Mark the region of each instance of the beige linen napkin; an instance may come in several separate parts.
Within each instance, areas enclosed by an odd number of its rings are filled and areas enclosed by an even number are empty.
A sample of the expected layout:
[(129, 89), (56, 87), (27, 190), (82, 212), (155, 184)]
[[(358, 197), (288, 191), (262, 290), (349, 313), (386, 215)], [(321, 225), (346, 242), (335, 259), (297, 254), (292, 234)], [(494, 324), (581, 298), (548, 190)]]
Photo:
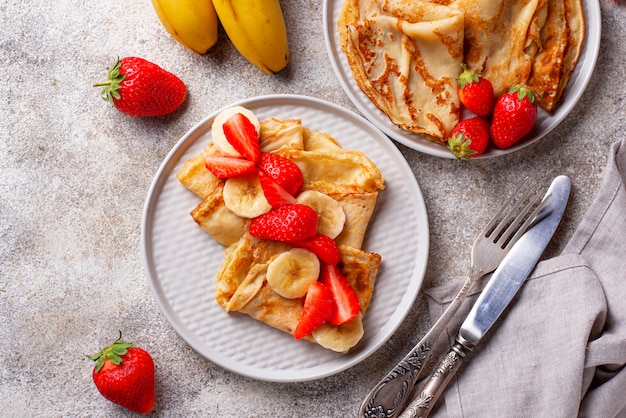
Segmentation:
[[(461, 368), (432, 412), (431, 417), (621, 417), (626, 415), (626, 139), (612, 145), (602, 185), (588, 212), (561, 255), (539, 263), (502, 318), (488, 333)], [(431, 317), (438, 318), (459, 289), (457, 284), (426, 290)], [(464, 317), (484, 285), (485, 279), (463, 305), (460, 313), (434, 348), (438, 354), (449, 347)]]

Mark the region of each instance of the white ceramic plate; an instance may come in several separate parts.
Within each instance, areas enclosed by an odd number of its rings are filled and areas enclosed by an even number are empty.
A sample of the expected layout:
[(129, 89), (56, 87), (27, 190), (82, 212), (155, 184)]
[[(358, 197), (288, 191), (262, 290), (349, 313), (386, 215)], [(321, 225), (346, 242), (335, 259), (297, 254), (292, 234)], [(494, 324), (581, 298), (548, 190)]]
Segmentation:
[[(339, 43), (339, 35), (337, 29), (338, 17), (344, 0), (325, 0), (324, 7), (324, 32), (330, 60), (341, 85), (352, 102), (363, 115), (387, 135), (398, 142), (408, 147), (430, 155), (446, 158), (455, 158), (447, 148), (427, 140), (424, 136), (410, 133), (394, 125), (384, 113), (378, 109), (360, 89), (353, 79), (351, 70)], [(542, 138), (554, 129), (572, 110), (585, 90), (595, 67), (600, 45), (601, 25), (601, 14), (598, 0), (582, 0), (582, 6), (585, 19), (586, 31), (579, 60), (565, 89), (562, 102), (552, 115), (540, 108), (535, 126), (528, 136), (517, 144), (505, 150), (501, 150), (491, 147), (481, 156), (476, 158), (487, 158), (511, 153), (535, 142)]]
[(176, 331), (197, 351), (211, 361), (239, 374), (261, 380), (286, 382), (312, 380), (335, 374), (360, 362), (379, 348), (394, 332), (408, 313), (421, 287), (428, 257), (429, 239), (427, 214), (419, 186), (409, 166), (392, 142), (366, 120), (343, 108), (316, 99), (299, 96), (280, 95), (253, 98), (237, 103), (254, 111), (260, 120), (271, 118), (300, 118), (305, 127), (330, 133), (344, 148), (362, 151), (379, 167), (385, 178), (386, 189), (381, 192), (364, 244), (364, 249), (382, 254), (382, 263), (372, 301), (364, 320), (365, 335), (356, 347), (347, 354), (338, 354), (306, 341), (296, 341), (293, 337), (238, 313), (227, 314), (215, 300), (214, 277), (223, 260), (224, 247), (218, 244), (194, 222), (188, 213), (199, 203), (199, 199), (178, 182), (175, 175), (186, 161), (200, 152), (210, 141), (210, 127), (217, 112), (193, 127), (172, 149), (160, 167), (148, 193), (142, 221), (142, 241), (145, 269), (154, 295), (161, 309)]

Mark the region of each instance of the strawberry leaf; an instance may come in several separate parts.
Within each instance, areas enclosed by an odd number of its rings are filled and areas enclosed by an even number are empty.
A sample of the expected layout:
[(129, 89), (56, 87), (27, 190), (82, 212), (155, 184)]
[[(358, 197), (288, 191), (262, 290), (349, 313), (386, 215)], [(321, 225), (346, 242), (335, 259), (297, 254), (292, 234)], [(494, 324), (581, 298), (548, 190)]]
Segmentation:
[(104, 365), (107, 360), (111, 362), (116, 365), (120, 365), (123, 361), (121, 356), (125, 355), (127, 353), (127, 349), (133, 345), (132, 343), (120, 341), (122, 336), (121, 330), (119, 331), (119, 335), (112, 345), (104, 348), (96, 354), (86, 356), (90, 359), (96, 361), (95, 370), (98, 373)]
[(100, 82), (93, 85), (95, 87), (102, 87), (101, 92), (101, 97), (112, 105), (115, 103), (113, 99), (118, 100), (120, 99), (120, 94), (118, 90), (121, 88), (121, 82), (126, 78), (126, 74), (120, 74), (121, 62), (118, 56), (117, 60), (113, 66), (107, 69), (107, 73), (108, 77), (107, 81)]

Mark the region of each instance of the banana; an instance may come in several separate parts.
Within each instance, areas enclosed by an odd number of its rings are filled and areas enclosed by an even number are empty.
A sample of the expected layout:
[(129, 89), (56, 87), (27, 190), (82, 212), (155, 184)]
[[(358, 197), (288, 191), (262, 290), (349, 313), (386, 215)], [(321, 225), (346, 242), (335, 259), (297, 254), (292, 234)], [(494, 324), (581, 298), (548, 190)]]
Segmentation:
[(204, 54), (216, 44), (218, 37), (218, 18), (214, 7), (211, 0), (152, 0), (152, 3), (159, 19), (169, 34), (180, 43), (191, 50), (199, 54)]
[(231, 117), (236, 114), (240, 113), (247, 117), (255, 127), (258, 135), (260, 132), (260, 123), (254, 113), (248, 109), (241, 106), (234, 106), (224, 110), (217, 115), (214, 120), (211, 129), (213, 144), (220, 153), (226, 156), (241, 158), (242, 156), (227, 140), (223, 130), (224, 123)]
[(320, 271), (320, 263), (316, 255), (307, 250), (299, 248), (294, 248), (280, 254), (269, 263), (267, 270), (266, 279), (271, 288), (282, 297), (290, 299), (300, 298), (305, 296), (310, 284), (317, 281)]
[(271, 207), (264, 195), (258, 175), (254, 173), (228, 178), (225, 183), (223, 190), (223, 199), (226, 207), (231, 211), (237, 215), (246, 218), (253, 218), (270, 211)]
[(346, 218), (342, 206), (335, 200), (326, 194), (313, 190), (306, 190), (299, 194), (296, 200), (301, 203), (311, 207), (318, 215), (318, 227), (317, 232), (328, 236), (333, 239), (337, 237), (343, 230)]
[(364, 333), (362, 322), (362, 315), (360, 312), (351, 322), (338, 326), (327, 323), (316, 329), (312, 333), (313, 339), (319, 344), (325, 348), (338, 352), (345, 353), (359, 342)]
[(267, 74), (275, 74), (284, 68), (289, 60), (289, 51), (286, 26), (279, 0), (250, 0), (246, 1), (232, 0), (213, 0), (213, 4), (223, 28), (235, 47), (243, 57)]

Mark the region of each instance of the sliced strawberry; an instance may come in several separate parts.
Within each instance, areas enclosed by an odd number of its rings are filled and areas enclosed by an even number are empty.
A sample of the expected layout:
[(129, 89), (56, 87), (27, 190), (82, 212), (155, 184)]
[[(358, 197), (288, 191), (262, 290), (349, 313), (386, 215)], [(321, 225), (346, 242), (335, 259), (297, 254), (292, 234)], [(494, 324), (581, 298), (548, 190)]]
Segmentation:
[(317, 233), (318, 214), (308, 206), (301, 204), (293, 204), (280, 207), (253, 219), (250, 224), (249, 231), (251, 235), (263, 239), (282, 241), (297, 241), (312, 237)]
[(327, 264), (336, 265), (340, 260), (341, 255), (338, 247), (335, 241), (331, 238), (322, 234), (317, 234), (309, 239), (287, 242), (292, 246), (306, 249), (312, 252), (322, 261)]
[(360, 306), (357, 294), (351, 285), (336, 265), (331, 265), (327, 264), (322, 266), (320, 277), (320, 281), (326, 285), (332, 293), (336, 308), (334, 315), (330, 318), (329, 323), (336, 325), (340, 325), (348, 322), (355, 318), (360, 311)]
[(274, 208), (297, 203), (296, 198), (289, 193), (268, 175), (263, 172), (264, 171), (258, 170), (260, 181), (265, 197), (270, 205)]
[(295, 196), (300, 189), (304, 181), (302, 172), (296, 164), (290, 160), (277, 154), (262, 152), (260, 157), (259, 168), (285, 189), (289, 193)]
[(298, 340), (309, 334), (327, 322), (334, 315), (334, 304), (331, 292), (326, 286), (318, 281), (315, 281), (309, 287), (305, 299), (301, 317), (294, 332), (294, 338)]
[(227, 178), (249, 172), (255, 169), (255, 165), (253, 162), (243, 159), (230, 157), (207, 155), (205, 158), (205, 167), (218, 178)]
[(223, 125), (223, 130), (226, 138), (231, 145), (246, 159), (255, 163), (258, 163), (260, 159), (260, 148), (258, 134), (253, 124), (247, 117), (240, 113), (237, 113), (229, 118)]

